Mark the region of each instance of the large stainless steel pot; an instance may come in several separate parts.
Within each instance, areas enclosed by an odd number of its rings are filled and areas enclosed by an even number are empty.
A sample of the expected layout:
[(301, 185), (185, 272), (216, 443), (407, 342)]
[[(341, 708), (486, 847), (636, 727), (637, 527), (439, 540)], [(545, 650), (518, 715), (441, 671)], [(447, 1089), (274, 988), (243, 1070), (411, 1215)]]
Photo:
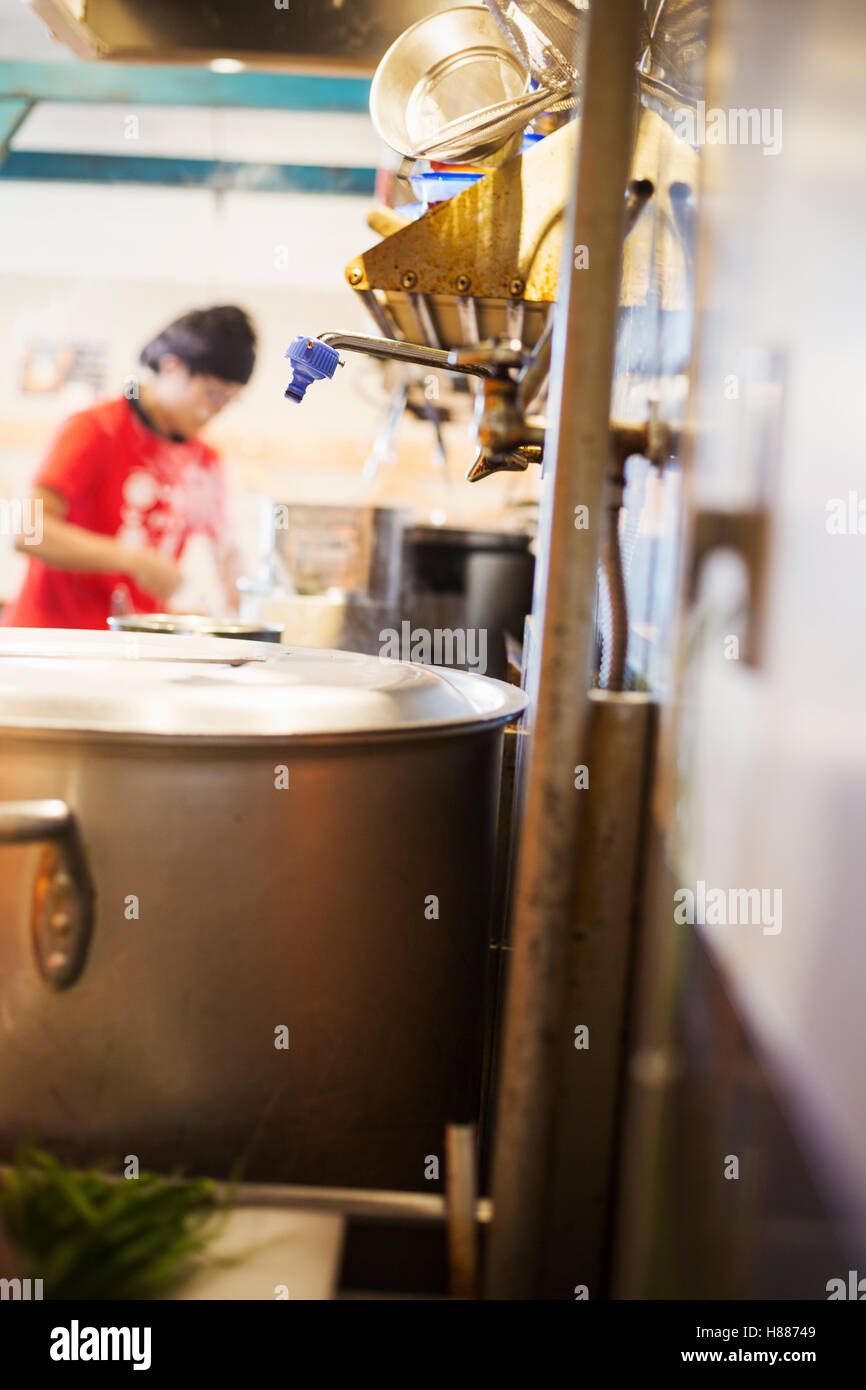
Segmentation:
[(0, 640), (0, 1155), (29, 1136), (74, 1159), (138, 1157), (144, 1166), (226, 1174), (238, 1159), (251, 1179), (426, 1189), (425, 1160), (442, 1152), (443, 1125), (470, 1118), (476, 1109), (502, 727), (523, 709), (521, 692), (492, 680), (341, 652), (308, 651), (247, 642), (115, 633), (33, 633), (9, 629)]

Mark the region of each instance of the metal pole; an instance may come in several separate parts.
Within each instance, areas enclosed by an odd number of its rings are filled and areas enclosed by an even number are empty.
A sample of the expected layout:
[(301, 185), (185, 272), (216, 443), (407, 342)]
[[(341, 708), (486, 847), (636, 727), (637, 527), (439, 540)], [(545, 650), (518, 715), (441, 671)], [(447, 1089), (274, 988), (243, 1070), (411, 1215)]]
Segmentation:
[(471, 1298), (477, 1296), (478, 1233), (477, 1218), (476, 1166), (477, 1158), (477, 1134), (475, 1125), (447, 1125), (446, 1130), (446, 1199), (450, 1284), (450, 1292), (454, 1297)]
[(547, 494), (539, 549), (542, 560), (535, 606), (543, 615), (540, 661), (530, 679), (535, 715), (515, 903), (514, 948), (508, 992), (493, 1179), (494, 1207), (486, 1292), (492, 1298), (532, 1298), (540, 1288), (546, 1188), (552, 1165), (565, 951), (574, 926), (578, 834), (585, 791), (575, 789), (575, 768), (587, 762), (589, 667), (594, 645), (595, 592), (600, 539), (605, 522), (602, 493), (609, 460), (609, 418), (623, 230), (623, 191), (628, 181), (634, 110), (634, 70), (640, 12), (639, 0), (596, 0), (591, 12), (580, 145), (570, 203), (552, 361), (551, 427), (546, 456), (555, 463)]
[[(321, 1211), (351, 1218), (435, 1225), (447, 1229), (448, 1212), (446, 1196), (436, 1193), (405, 1192), (379, 1189), (363, 1189), (243, 1182), (239, 1184), (213, 1179), (214, 1192), (219, 1202), (229, 1201), (233, 1208), (262, 1207), (279, 1209)], [(491, 1202), (483, 1198), (475, 1201), (474, 1221), (482, 1226), (489, 1225), (491, 1218)], [(100, 1178), (109, 1183), (119, 1184), (128, 1180), (115, 1173), (100, 1172)], [(14, 1171), (9, 1164), (1, 1164), (0, 1180), (6, 1180)], [(161, 1174), (166, 1185), (183, 1183), (186, 1179)]]

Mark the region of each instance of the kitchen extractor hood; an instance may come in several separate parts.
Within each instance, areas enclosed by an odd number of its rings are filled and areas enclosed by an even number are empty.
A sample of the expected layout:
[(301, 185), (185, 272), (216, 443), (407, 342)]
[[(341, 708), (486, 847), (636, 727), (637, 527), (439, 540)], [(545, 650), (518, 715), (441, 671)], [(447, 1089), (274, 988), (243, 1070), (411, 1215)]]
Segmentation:
[(117, 61), (196, 64), (231, 59), (252, 66), (271, 66), (286, 70), (372, 74), (383, 53), (409, 24), (452, 5), (455, 0), (285, 0), (285, 4), (240, 5), (234, 0), (26, 0), (63, 42), (82, 58)]

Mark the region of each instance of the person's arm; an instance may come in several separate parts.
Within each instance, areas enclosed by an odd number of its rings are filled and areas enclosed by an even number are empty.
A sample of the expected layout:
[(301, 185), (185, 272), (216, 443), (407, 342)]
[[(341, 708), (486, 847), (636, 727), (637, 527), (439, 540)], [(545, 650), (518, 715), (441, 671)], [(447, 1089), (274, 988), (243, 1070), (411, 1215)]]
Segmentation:
[(63, 496), (46, 487), (32, 492), (32, 499), (42, 514), (41, 534), (38, 543), (22, 535), (15, 537), (15, 549), (51, 567), (72, 571), (122, 573), (131, 577), (142, 589), (160, 599), (168, 599), (181, 583), (181, 571), (176, 563), (153, 550), (131, 548), (111, 537), (90, 531), (65, 520), (68, 504)]
[(213, 555), (222, 592), (225, 614), (236, 616), (239, 609), (239, 596), (237, 581), (242, 572), (242, 557), (233, 537), (233, 529), (230, 521), (227, 482), (221, 461), (213, 450), (209, 450), (209, 460), (212, 495), (210, 514), (203, 529), (210, 539), (213, 549)]
[(241, 573), (241, 558), (240, 551), (233, 543), (218, 540), (214, 543), (217, 568), (223, 591), (227, 614), (235, 615), (239, 612), (239, 593), (237, 587), (237, 581)]

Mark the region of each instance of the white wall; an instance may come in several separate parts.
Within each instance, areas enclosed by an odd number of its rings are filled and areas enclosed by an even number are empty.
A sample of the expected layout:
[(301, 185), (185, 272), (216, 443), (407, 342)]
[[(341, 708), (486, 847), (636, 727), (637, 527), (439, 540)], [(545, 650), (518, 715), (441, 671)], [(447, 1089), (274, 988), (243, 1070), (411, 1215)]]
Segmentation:
[[(208, 190), (0, 181), (0, 494), (21, 492), (60, 421), (85, 402), (73, 396), (26, 396), (19, 389), (21, 350), (27, 338), (78, 339), (107, 343), (109, 396), (119, 394), (141, 347), (160, 327), (186, 309), (218, 302), (239, 302), (253, 315), (261, 337), (256, 372), (243, 396), (212, 423), (207, 433), (226, 459), (236, 489), (304, 500), (350, 500), (370, 496), (413, 505), (423, 517), (446, 509), (450, 520), (467, 523), (497, 510), (505, 497), (537, 486), (535, 474), (469, 486), (462, 478), (474, 454), (468, 421), (446, 428), (451, 484), (445, 488), (432, 466), (432, 430), (407, 416), (399, 427), (395, 467), (382, 469), (371, 487), (362, 483), (360, 471), (384, 416), (389, 389), (379, 363), (351, 354), (333, 381), (314, 385), (301, 405), (283, 399), (288, 376), (284, 353), (294, 335), (337, 329), (378, 332), (343, 277), (346, 263), (377, 240), (364, 221), (369, 200), (355, 197), (212, 192)], [(0, 600), (16, 589), (21, 562), (0, 537)]]
[[(866, 11), (858, 0), (829, 0), (819, 8), (800, 0), (724, 0), (720, 15), (727, 62), (719, 64), (711, 103), (724, 109), (757, 106), (782, 110), (783, 152), (767, 157), (757, 147), (708, 146), (705, 257), (706, 308), (701, 331), (692, 498), (698, 506), (769, 506), (773, 513), (764, 647), (757, 668), (726, 658), (723, 640), (741, 624), (737, 577), (726, 564), (706, 576), (700, 628), (694, 623), (691, 667), (682, 703), (677, 811), (680, 828), (678, 871), (683, 885), (781, 889), (782, 931), (768, 935), (755, 925), (707, 926), (705, 933), (824, 1179), (825, 1194), (866, 1232), (866, 1093), (863, 1082), (863, 982), (866, 977), (866, 647), (866, 534), (829, 535), (827, 503), (854, 491), (865, 503), (866, 297), (861, 266), (866, 207), (864, 158)], [(736, 398), (724, 388), (733, 376), (740, 384)]]

